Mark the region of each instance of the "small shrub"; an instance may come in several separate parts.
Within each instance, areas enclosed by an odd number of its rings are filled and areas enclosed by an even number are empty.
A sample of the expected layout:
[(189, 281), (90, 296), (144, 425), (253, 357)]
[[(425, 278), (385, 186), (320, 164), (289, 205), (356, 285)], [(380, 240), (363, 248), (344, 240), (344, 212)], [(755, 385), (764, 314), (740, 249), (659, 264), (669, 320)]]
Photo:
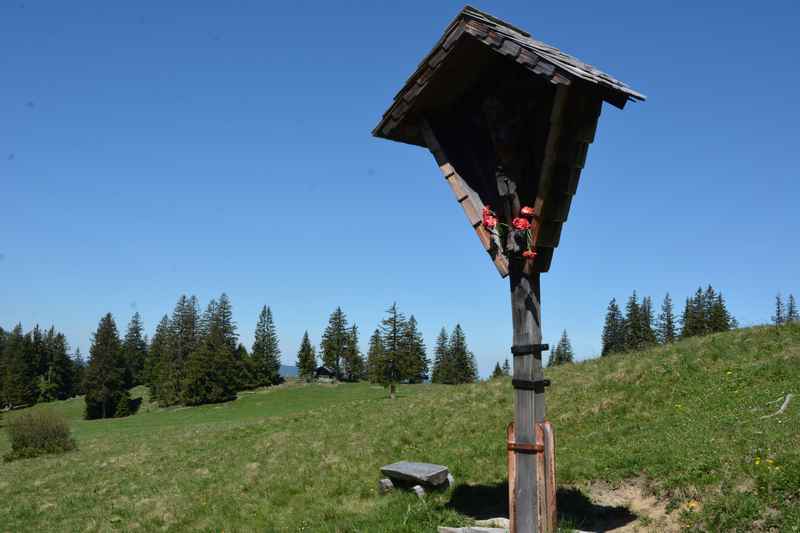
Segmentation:
[(7, 430), (12, 448), (11, 452), (3, 457), (5, 461), (34, 457), (45, 454), (66, 452), (76, 448), (75, 440), (71, 437), (69, 425), (63, 417), (48, 410), (37, 410), (21, 414), (10, 419), (7, 423)]

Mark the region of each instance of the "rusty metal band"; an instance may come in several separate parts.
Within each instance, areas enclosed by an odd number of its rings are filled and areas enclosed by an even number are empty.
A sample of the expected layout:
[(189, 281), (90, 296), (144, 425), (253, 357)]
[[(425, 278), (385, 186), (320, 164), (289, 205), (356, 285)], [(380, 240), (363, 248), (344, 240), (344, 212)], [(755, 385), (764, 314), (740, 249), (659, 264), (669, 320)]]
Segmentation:
[(511, 351), (514, 356), (523, 356), (533, 354), (540, 354), (545, 351), (549, 351), (549, 344), (529, 344), (527, 345), (515, 345), (511, 347)]
[(519, 453), (535, 454), (544, 452), (544, 444), (533, 444), (519, 443), (507, 442), (507, 450)]

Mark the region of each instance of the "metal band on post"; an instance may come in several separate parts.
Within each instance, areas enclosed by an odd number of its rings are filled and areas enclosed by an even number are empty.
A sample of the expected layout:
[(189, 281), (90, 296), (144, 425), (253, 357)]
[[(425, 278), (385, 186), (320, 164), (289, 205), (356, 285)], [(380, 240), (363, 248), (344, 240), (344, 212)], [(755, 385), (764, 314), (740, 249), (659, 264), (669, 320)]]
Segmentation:
[(532, 390), (538, 392), (543, 392), (545, 387), (549, 387), (551, 383), (550, 379), (536, 380), (512, 379), (512, 387), (515, 389), (528, 390)]
[(544, 444), (529, 444), (523, 443), (507, 442), (507, 449), (514, 452), (521, 453), (535, 454), (544, 452)]
[(514, 356), (523, 356), (531, 354), (540, 354), (545, 351), (549, 351), (549, 344), (529, 344), (527, 345), (515, 345), (511, 347), (511, 351)]

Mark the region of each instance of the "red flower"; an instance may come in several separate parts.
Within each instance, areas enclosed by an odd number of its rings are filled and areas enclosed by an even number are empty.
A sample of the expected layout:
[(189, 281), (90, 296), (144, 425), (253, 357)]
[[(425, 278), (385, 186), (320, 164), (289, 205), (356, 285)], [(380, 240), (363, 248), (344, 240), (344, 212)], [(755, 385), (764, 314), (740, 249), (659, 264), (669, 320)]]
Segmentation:
[(488, 206), (484, 206), (482, 213), (482, 221), (484, 226), (492, 230), (497, 225), (498, 221), (493, 211)]
[(530, 260), (534, 260), (535, 259), (537, 255), (536, 251), (532, 250), (527, 250), (522, 253), (523, 257)]
[(525, 206), (521, 208), (520, 213), (522, 216), (527, 217), (531, 217), (535, 215), (535, 211), (533, 207)]
[(517, 230), (526, 230), (530, 229), (531, 225), (527, 219), (523, 218), (514, 218), (512, 222), (512, 226)]

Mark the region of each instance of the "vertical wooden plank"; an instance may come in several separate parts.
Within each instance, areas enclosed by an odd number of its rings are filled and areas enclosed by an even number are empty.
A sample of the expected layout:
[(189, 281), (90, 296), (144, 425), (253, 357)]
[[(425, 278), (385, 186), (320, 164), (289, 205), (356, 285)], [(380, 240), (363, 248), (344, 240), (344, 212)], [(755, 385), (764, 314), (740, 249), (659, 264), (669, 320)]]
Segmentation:
[[(541, 344), (540, 305), (540, 282), (539, 273), (530, 272), (529, 262), (515, 260), (510, 262), (510, 284), (512, 299), (513, 341), (514, 346)], [(514, 499), (516, 499), (515, 528), (511, 533), (537, 533), (539, 518), (537, 482), (537, 454), (516, 454), (515, 491)], [(535, 397), (539, 396), (535, 391), (524, 389), (515, 389), (514, 441), (518, 444), (535, 444), (535, 422), (544, 420), (544, 400), (536, 402)], [(513, 379), (529, 381), (542, 378), (541, 353), (514, 356)]]
[(557, 529), (557, 506), (556, 497), (557, 489), (556, 485), (555, 460), (555, 444), (553, 427), (548, 420), (541, 424), (543, 430), (544, 444), (545, 471), (546, 511), (546, 519), (547, 531), (550, 533), (556, 533)]
[[(538, 527), (537, 531), (540, 533), (550, 533), (548, 526), (547, 504), (546, 475), (545, 453), (541, 452), (536, 454), (537, 476), (537, 481), (538, 497), (536, 502), (538, 509)], [(535, 431), (536, 443), (544, 447), (544, 433), (543, 424), (535, 424)]]
[[(516, 453), (510, 450), (507, 450), (508, 474), (508, 486), (509, 508), (510, 530), (512, 532), (516, 531), (515, 526), (515, 517), (516, 507), (515, 492), (516, 470)], [(513, 443), (515, 434), (514, 427), (514, 422), (512, 421), (507, 427), (506, 439), (508, 443)]]

